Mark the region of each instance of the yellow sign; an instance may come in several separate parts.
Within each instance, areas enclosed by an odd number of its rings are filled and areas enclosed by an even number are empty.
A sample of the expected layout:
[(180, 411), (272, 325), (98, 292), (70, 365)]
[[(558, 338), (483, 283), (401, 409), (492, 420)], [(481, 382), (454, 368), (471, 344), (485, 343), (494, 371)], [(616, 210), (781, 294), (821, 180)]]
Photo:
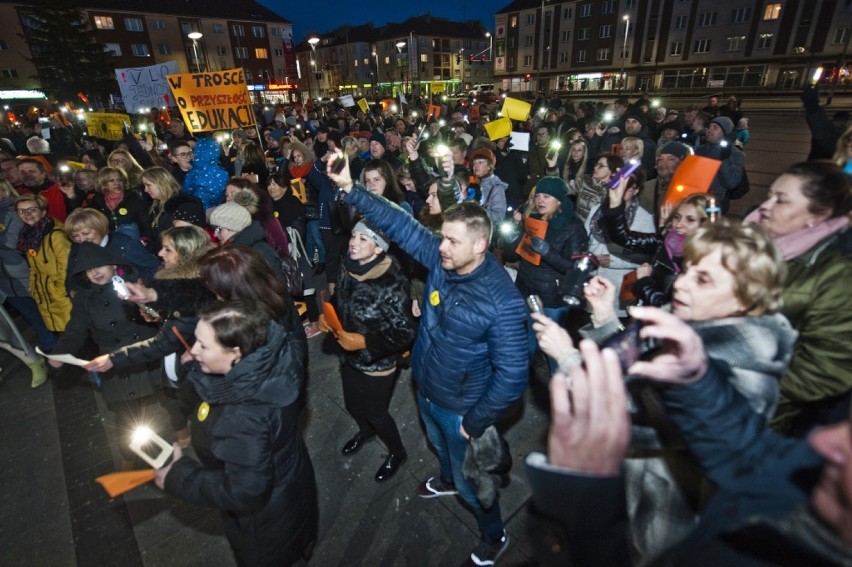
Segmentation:
[(228, 130), (251, 127), (255, 124), (255, 119), (246, 85), (244, 72), (242, 68), (219, 71), (213, 71), (201, 73), (167, 75), (167, 79), (187, 128), (193, 133), (220, 130)]
[(123, 127), (130, 124), (130, 120), (129, 116), (125, 114), (107, 113), (86, 113), (85, 116), (89, 135), (95, 137), (113, 141), (120, 140), (123, 138)]
[(521, 121), (526, 121), (529, 116), (531, 109), (531, 104), (527, 102), (509, 97), (507, 97), (504, 102), (502, 109), (501, 114), (509, 119)]
[(369, 111), (369, 106), (367, 101), (366, 98), (361, 98), (361, 99), (357, 101), (357, 103), (359, 107), (364, 113), (368, 113)]
[(440, 93), (445, 91), (445, 83), (443, 82), (438, 81), (434, 82), (431, 82), (430, 88), (432, 93)]
[(494, 141), (510, 135), (512, 130), (512, 125), (511, 120), (507, 117), (502, 117), (498, 119), (487, 123), (484, 126), (490, 140)]

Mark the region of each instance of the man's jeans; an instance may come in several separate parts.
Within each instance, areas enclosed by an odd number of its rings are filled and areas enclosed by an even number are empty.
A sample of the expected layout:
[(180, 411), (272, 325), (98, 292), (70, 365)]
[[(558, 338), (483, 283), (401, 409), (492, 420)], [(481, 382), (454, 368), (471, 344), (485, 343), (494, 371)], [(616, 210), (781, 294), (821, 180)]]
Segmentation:
[(499, 541), (503, 534), (504, 527), (499, 506), (499, 500), (495, 499), (494, 503), (490, 509), (483, 509), (476, 496), (476, 485), (463, 478), (462, 469), (468, 442), (462, 436), (460, 432), (463, 416), (451, 412), (426, 399), (418, 391), (417, 398), (420, 415), (425, 425), (427, 437), (437, 452), (440, 464), (440, 480), (446, 484), (454, 484), (462, 499), (472, 508), (483, 538), (491, 542)]

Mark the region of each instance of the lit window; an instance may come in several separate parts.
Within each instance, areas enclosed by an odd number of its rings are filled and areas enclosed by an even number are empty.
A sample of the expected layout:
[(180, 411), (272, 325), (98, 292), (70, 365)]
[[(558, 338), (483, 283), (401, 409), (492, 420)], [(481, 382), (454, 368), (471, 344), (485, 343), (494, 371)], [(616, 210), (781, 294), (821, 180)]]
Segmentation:
[(265, 48), (256, 48), (255, 51), (255, 57), (258, 59), (268, 59), (268, 50)]
[(780, 17), (781, 5), (780, 3), (775, 3), (771, 4), (767, 4), (764, 11), (764, 20), (775, 20)]
[(95, 16), (94, 18), (95, 28), (103, 30), (114, 30), (114, 25), (112, 17), (100, 16)]

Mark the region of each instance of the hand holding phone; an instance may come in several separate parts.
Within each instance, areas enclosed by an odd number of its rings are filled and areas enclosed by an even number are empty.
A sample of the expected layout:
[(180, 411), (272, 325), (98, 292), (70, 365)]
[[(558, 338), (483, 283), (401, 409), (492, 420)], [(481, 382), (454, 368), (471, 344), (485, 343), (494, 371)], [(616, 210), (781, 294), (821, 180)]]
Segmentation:
[(609, 189), (612, 190), (616, 189), (622, 181), (627, 178), (641, 166), (641, 161), (635, 158), (630, 160), (622, 166), (612, 178), (609, 183)]

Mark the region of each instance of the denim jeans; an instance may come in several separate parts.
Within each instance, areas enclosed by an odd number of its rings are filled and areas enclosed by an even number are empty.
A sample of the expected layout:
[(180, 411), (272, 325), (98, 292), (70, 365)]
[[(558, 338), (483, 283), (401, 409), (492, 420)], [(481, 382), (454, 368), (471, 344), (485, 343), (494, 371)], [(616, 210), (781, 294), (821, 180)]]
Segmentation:
[[(564, 318), (569, 309), (567, 305), (562, 307), (554, 308), (543, 307), (543, 314), (560, 324)], [(529, 352), (531, 357), (538, 348), (538, 343), (535, 334), (532, 329), (533, 321), (530, 314), (528, 316), (529, 344)], [(556, 371), (557, 367), (557, 362), (549, 356), (546, 356), (548, 364), (552, 373)]]
[(476, 487), (473, 482), (466, 480), (463, 476), (462, 469), (468, 442), (462, 436), (460, 432), (463, 416), (449, 411), (428, 400), (418, 392), (417, 397), (419, 412), (425, 426), (428, 439), (437, 452), (440, 465), (440, 480), (446, 484), (454, 484), (461, 497), (472, 509), (477, 521), (482, 537), (491, 542), (497, 542), (503, 535), (504, 526), (501, 516), (499, 502), (497, 498), (491, 508), (483, 509), (476, 496)]
[(306, 221), (306, 240), (305, 245), (308, 256), (308, 261), (313, 263), (316, 258), (319, 263), (325, 263), (325, 250), (320, 232), (319, 219)]
[(24, 317), (36, 333), (37, 338), (39, 345), (44, 352), (51, 352), (58, 340), (58, 336), (47, 329), (37, 305), (32, 297), (26, 296), (7, 296), (6, 301)]

